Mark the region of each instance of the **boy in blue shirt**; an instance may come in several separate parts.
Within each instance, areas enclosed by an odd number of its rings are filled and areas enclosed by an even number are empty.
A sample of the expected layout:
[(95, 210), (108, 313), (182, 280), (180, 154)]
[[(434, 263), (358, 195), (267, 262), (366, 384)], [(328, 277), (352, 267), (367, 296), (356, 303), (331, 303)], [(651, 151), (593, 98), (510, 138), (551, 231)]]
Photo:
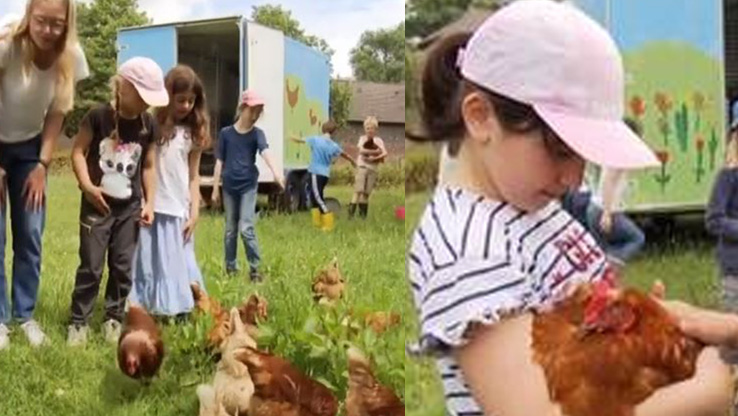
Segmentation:
[(336, 123), (331, 120), (327, 120), (322, 126), (323, 135), (319, 136), (314, 136), (304, 139), (293, 136), (292, 140), (299, 143), (305, 143), (310, 147), (311, 153), (311, 160), (308, 170), (311, 177), (311, 190), (310, 194), (313, 208), (311, 210), (313, 225), (325, 231), (331, 231), (334, 226), (334, 215), (329, 210), (325, 203), (323, 195), (325, 187), (329, 180), (331, 165), (336, 158), (340, 156), (347, 160), (355, 167), (356, 163), (352, 157), (343, 151), (339, 145), (333, 141), (331, 137), (337, 129)]

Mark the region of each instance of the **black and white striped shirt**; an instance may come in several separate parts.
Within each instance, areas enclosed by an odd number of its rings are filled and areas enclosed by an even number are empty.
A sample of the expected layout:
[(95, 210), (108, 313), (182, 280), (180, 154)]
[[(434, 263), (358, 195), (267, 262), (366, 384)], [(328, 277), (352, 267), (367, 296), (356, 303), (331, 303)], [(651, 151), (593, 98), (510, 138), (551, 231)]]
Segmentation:
[(597, 280), (603, 276), (607, 265), (604, 254), (590, 234), (555, 202), (534, 213), (523, 212), (503, 202), (497, 202), (458, 188), (439, 187), (425, 211), (413, 236), (407, 260), (408, 274), (420, 323), (420, 340), (412, 349), (419, 353), (435, 353), (439, 372), (444, 386), (448, 412), (452, 415), (482, 415), (482, 411), (471, 396), (467, 385), (449, 349), (466, 343), (465, 333), (470, 323), (490, 325), (504, 318), (505, 314), (532, 310), (550, 305), (564, 295), (577, 283)]

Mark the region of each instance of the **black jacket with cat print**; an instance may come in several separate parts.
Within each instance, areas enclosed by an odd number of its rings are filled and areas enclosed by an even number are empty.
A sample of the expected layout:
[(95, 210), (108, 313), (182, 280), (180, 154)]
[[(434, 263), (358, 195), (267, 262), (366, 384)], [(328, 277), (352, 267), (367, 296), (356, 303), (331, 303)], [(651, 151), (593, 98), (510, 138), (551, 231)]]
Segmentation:
[(102, 187), (107, 198), (113, 201), (124, 201), (131, 202), (142, 199), (141, 165), (150, 145), (154, 145), (158, 132), (157, 123), (151, 114), (145, 112), (135, 119), (118, 118), (118, 131), (119, 139), (116, 144), (110, 137), (115, 127), (114, 108), (108, 103), (96, 107), (90, 110), (83, 119), (80, 128), (89, 128), (92, 133), (92, 141), (86, 156), (87, 165), (91, 181), (94, 185)]

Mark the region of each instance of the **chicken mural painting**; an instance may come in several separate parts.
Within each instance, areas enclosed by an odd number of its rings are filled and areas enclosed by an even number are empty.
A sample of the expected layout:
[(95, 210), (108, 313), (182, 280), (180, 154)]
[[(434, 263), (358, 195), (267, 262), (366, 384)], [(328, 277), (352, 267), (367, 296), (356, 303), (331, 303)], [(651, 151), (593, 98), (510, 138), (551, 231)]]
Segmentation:
[(716, 161), (722, 153), (726, 122), (725, 91), (731, 89), (726, 74), (728, 66), (725, 50), (729, 50), (722, 23), (733, 19), (724, 16), (723, 0), (705, 0), (697, 2), (690, 0), (575, 0), (574, 3), (603, 25), (614, 38), (623, 54), (626, 80), (626, 99), (625, 104), (628, 114), (640, 122), (644, 131), (643, 137), (653, 150), (670, 156), (668, 162), (662, 159), (662, 167), (643, 171), (630, 176), (629, 191), (625, 201), (629, 211), (652, 212), (683, 212), (704, 208), (717, 170)]
[[(285, 39), (285, 97), (284, 118), (285, 132), (293, 132), (301, 137), (320, 135), (322, 122), (328, 119), (329, 87), (329, 78), (310, 76), (319, 70), (312, 67), (310, 63), (316, 60), (304, 59), (304, 55), (318, 53), (313, 50), (299, 47), (299, 44), (289, 39)], [(285, 154), (286, 161), (291, 164), (307, 164), (309, 160), (309, 152), (306, 145), (292, 142), (291, 140), (285, 140), (286, 149)]]

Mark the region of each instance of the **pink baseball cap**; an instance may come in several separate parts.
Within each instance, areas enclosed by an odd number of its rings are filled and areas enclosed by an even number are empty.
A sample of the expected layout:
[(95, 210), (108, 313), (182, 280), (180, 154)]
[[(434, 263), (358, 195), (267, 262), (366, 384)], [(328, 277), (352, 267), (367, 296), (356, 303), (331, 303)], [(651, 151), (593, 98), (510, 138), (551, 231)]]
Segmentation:
[(629, 169), (656, 166), (660, 164), (654, 153), (622, 120), (624, 113), (624, 70), (621, 56), (615, 43), (606, 30), (574, 6), (549, 0), (520, 0), (498, 10), (477, 29), (459, 57), (459, 67), (464, 78), (494, 92), (532, 106), (536, 112), (557, 134), (570, 147), (588, 161), (607, 167)]
[(251, 89), (246, 89), (248, 90), (243, 91), (240, 99), (240, 103), (252, 107), (260, 105), (264, 105), (264, 101), (261, 96), (258, 95), (255, 91)]
[(118, 75), (132, 83), (141, 97), (149, 106), (156, 107), (163, 107), (169, 105), (169, 95), (165, 86), (163, 72), (157, 63), (150, 59), (145, 57), (133, 57), (122, 64), (118, 70)]

